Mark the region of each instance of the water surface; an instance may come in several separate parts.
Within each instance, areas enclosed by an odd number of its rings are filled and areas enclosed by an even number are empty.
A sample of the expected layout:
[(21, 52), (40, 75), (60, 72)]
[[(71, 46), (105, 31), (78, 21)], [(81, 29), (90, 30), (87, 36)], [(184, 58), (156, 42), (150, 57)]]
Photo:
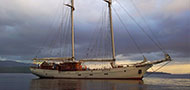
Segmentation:
[(1, 73), (0, 76), (0, 89), (5, 90), (162, 90), (190, 90), (190, 80), (189, 75), (187, 75), (179, 77), (172, 75), (154, 75), (147, 77), (146, 77), (142, 80), (91, 80), (71, 79), (40, 79), (37, 77), (31, 74), (13, 73)]

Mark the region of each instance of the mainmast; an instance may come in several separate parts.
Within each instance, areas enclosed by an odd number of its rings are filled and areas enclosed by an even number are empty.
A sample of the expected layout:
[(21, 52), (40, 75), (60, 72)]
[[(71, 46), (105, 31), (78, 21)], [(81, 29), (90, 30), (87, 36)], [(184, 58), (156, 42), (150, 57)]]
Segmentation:
[(75, 55), (74, 50), (75, 52), (74, 47), (75, 49), (74, 44), (74, 20), (73, 22), (74, 16), (73, 17), (74, 7), (74, 0), (71, 0), (71, 7), (72, 5), (71, 12), (71, 23), (72, 27), (71, 25), (72, 35), (72, 59), (74, 60), (75, 59)]
[(112, 0), (103, 0), (108, 3), (109, 11), (110, 27), (111, 36), (112, 48), (112, 57), (114, 62), (110, 63), (112, 64), (112, 67), (115, 63), (115, 49), (114, 36), (113, 28), (112, 19), (112, 11), (111, 7), (112, 3)]
[(71, 32), (72, 36), (71, 34), (72, 41), (71, 39), (72, 43), (72, 60), (75, 60), (75, 51), (74, 48), (75, 50), (74, 44), (75, 44), (74, 40), (75, 42), (74, 37), (75, 39), (74, 34), (74, 14), (73, 14), (75, 9), (74, 6), (74, 0), (71, 0), (71, 5), (67, 4), (64, 4), (67, 6), (71, 8)]

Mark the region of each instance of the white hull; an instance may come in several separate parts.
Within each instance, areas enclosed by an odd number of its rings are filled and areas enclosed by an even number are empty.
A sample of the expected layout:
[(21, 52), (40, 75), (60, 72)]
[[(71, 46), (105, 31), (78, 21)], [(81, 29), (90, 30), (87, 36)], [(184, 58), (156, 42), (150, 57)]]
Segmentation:
[(103, 69), (105, 70), (96, 70), (80, 71), (66, 71), (50, 70), (44, 69), (30, 68), (33, 74), (34, 74), (40, 77), (41, 78), (59, 78), (76, 79), (142, 79), (143, 77), (143, 76), (150, 67), (152, 67), (152, 65), (148, 64), (150, 65), (146, 65), (141, 67), (137, 67), (133, 66), (120, 68), (115, 68), (107, 70)]

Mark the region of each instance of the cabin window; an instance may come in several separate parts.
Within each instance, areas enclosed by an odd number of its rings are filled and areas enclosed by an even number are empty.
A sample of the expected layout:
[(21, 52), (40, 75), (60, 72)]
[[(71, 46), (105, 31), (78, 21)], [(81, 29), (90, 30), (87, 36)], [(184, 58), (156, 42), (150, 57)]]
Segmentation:
[(126, 70), (123, 71), (126, 72)]
[(104, 75), (108, 75), (108, 73), (104, 73)]
[(78, 76), (81, 76), (81, 74), (78, 74)]
[(91, 76), (93, 76), (93, 74), (88, 74)]
[(140, 70), (142, 69), (138, 70), (138, 74), (142, 74), (142, 70)]

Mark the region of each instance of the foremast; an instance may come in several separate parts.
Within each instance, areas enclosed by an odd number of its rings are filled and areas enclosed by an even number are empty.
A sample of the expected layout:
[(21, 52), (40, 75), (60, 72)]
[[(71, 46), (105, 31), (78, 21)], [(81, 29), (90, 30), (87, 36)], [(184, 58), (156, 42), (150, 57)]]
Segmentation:
[(112, 11), (111, 7), (112, 3), (112, 0), (103, 0), (108, 3), (109, 13), (110, 27), (111, 38), (112, 48), (112, 55), (113, 61), (111, 63), (112, 67), (116, 66), (115, 65), (115, 59), (116, 61), (115, 56), (115, 48), (114, 35), (113, 29), (112, 16)]

